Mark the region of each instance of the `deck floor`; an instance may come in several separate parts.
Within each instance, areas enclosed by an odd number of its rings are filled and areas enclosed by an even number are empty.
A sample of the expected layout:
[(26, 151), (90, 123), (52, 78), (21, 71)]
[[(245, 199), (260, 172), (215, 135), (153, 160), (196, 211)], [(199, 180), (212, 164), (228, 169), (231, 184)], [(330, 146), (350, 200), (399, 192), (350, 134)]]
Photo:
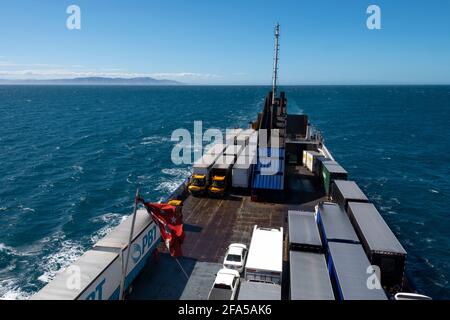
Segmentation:
[[(230, 194), (224, 199), (214, 199), (206, 197), (198, 197), (188, 196), (183, 205), (184, 225), (186, 236), (183, 246), (183, 258), (178, 260), (188, 274), (189, 280), (184, 276), (175, 260), (166, 254), (160, 254), (159, 261), (151, 262), (136, 280), (133, 287), (133, 292), (128, 298), (133, 299), (206, 299), (216, 273), (221, 267), (227, 247), (232, 243), (243, 243), (249, 245), (254, 225), (265, 227), (286, 228), (287, 224), (287, 212), (291, 209), (313, 211), (318, 202), (326, 200), (314, 177), (298, 174), (290, 174), (287, 183), (287, 190), (279, 203), (253, 202), (249, 195)], [(287, 254), (285, 254), (285, 264), (287, 264)]]
[(252, 202), (249, 196), (239, 196), (231, 195), (225, 199), (217, 199), (188, 197), (183, 208), (185, 220), (186, 241), (183, 245), (183, 252), (185, 256), (204, 262), (222, 262), (226, 250), (229, 244), (234, 243), (243, 243), (249, 245), (253, 228), (255, 224), (260, 226), (269, 227), (277, 227), (284, 226), (285, 218), (287, 212), (285, 204), (272, 204)]

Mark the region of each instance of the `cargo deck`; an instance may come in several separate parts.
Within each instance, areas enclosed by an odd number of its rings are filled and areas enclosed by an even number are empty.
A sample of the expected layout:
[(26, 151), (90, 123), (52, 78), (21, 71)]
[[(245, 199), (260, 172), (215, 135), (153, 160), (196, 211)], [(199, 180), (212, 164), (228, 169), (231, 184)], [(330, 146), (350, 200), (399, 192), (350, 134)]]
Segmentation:
[[(183, 245), (183, 256), (179, 261), (190, 278), (186, 279), (176, 261), (167, 254), (161, 254), (157, 260), (149, 263), (136, 280), (129, 299), (206, 299), (217, 272), (222, 266), (224, 255), (229, 244), (237, 242), (249, 245), (254, 224), (266, 227), (286, 227), (288, 210), (314, 211), (314, 207), (321, 201), (326, 200), (323, 191), (316, 187), (318, 178), (309, 175), (305, 176), (298, 174), (289, 176), (285, 201), (278, 203), (252, 202), (249, 195), (236, 194), (232, 193), (223, 199), (214, 199), (206, 197), (194, 197), (189, 195), (186, 199), (183, 206), (183, 212), (185, 224), (186, 239)], [(287, 285), (282, 287), (282, 298), (287, 300), (289, 289)], [(288, 267), (288, 250), (284, 256), (284, 269)], [(283, 284), (289, 284), (288, 279), (283, 279)], [(284, 272), (284, 276), (288, 277), (288, 272)]]

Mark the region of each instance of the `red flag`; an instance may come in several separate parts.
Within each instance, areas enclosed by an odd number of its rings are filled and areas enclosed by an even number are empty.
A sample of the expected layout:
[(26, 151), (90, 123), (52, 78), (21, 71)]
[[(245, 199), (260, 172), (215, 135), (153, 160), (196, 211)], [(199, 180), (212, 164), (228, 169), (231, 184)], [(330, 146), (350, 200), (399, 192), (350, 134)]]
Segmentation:
[(169, 249), (171, 256), (176, 257), (182, 256), (181, 245), (184, 241), (185, 235), (183, 231), (183, 222), (182, 215), (176, 213), (176, 207), (171, 205), (166, 204), (154, 203), (144, 203), (147, 210), (151, 215), (153, 219), (160, 229), (161, 235), (166, 245)]

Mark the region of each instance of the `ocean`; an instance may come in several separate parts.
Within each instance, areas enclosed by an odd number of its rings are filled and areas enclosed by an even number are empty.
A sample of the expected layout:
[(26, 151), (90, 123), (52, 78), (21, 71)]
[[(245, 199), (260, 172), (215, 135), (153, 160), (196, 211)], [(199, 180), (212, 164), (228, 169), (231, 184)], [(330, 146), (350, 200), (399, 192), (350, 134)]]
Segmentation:
[[(214, 128), (222, 129), (247, 126), (261, 109), (269, 87), (257, 86), (177, 86), (173, 87), (75, 86), (0, 86), (0, 298), (25, 299), (40, 289), (60, 270), (72, 262), (131, 213), (135, 190), (139, 187), (146, 200), (159, 201), (171, 193), (190, 173), (188, 165), (177, 166), (171, 162), (172, 140), (172, 130), (183, 128), (193, 132), (193, 121), (203, 120), (203, 129)], [(408, 252), (407, 274), (419, 291), (438, 299), (450, 299), (450, 218), (447, 203), (450, 198), (450, 86), (296, 86), (281, 88), (286, 91), (289, 113), (308, 113), (311, 122), (321, 129), (328, 148), (375, 204)]]

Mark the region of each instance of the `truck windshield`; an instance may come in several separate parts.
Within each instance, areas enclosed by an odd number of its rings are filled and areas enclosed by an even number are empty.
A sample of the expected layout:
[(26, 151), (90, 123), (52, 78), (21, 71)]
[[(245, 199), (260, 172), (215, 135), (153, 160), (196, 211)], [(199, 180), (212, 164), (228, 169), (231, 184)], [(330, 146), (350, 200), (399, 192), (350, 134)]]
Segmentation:
[(214, 180), (212, 184), (212, 187), (219, 188), (221, 189), (224, 188), (224, 181), (220, 181)]
[(192, 180), (192, 184), (196, 186), (202, 187), (205, 186), (205, 179), (193, 178)]
[(227, 257), (227, 261), (234, 262), (241, 262), (241, 256), (239, 255), (233, 254), (229, 254)]

